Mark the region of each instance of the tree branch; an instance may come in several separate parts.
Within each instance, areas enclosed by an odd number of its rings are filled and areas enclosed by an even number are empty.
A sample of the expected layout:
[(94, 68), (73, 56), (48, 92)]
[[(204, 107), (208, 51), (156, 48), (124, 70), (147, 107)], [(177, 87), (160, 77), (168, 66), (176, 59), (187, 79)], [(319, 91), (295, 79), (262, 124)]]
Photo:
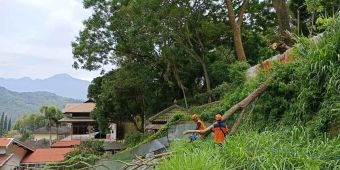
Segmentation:
[(243, 22), (243, 16), (246, 9), (247, 5), (249, 2), (249, 0), (244, 0), (238, 15), (238, 19), (237, 23), (241, 28), (241, 26)]

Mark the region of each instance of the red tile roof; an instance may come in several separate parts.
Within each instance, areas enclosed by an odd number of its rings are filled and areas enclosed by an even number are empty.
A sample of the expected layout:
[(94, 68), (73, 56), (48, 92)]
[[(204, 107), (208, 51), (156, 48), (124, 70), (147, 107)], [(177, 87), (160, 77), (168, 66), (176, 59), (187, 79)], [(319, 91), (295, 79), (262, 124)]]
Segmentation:
[(64, 159), (65, 154), (66, 154), (74, 150), (74, 148), (40, 148), (38, 149), (37, 149), (31, 154), (24, 158), (21, 162), (21, 163), (26, 164), (38, 163), (57, 162), (63, 161)]
[(94, 109), (96, 105), (95, 103), (91, 102), (87, 103), (70, 103), (66, 104), (65, 108), (63, 109), (63, 113), (89, 113), (94, 110)]
[(82, 141), (78, 140), (70, 140), (68, 141), (58, 141), (51, 146), (54, 148), (64, 148), (76, 146), (81, 144), (79, 143)]
[(0, 138), (0, 147), (6, 147), (12, 142), (13, 138)]

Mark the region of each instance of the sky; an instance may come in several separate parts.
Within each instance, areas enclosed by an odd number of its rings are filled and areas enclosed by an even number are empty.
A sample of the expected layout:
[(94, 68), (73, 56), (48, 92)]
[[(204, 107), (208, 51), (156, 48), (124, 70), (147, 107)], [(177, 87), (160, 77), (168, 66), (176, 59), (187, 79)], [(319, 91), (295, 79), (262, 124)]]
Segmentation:
[(76, 78), (90, 81), (94, 78), (100, 75), (100, 71), (89, 71), (71, 68), (74, 61), (72, 53), (71, 42), (75, 40), (83, 26), (82, 22), (91, 15), (91, 10), (83, 8), (82, 0), (0, 0), (0, 77), (7, 78), (16, 78), (29, 77), (33, 79), (42, 79), (50, 77), (56, 74), (66, 73)]

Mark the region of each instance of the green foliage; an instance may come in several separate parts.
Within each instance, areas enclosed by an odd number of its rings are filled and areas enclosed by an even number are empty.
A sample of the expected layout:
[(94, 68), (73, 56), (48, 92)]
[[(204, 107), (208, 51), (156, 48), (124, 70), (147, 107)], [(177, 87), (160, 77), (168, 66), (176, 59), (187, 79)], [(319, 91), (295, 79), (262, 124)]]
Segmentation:
[(23, 115), (29, 113), (37, 113), (42, 105), (54, 105), (58, 107), (58, 108), (62, 108), (64, 107), (66, 103), (70, 103), (79, 102), (79, 101), (73, 99), (61, 97), (51, 93), (45, 92), (21, 92), (23, 93), (13, 92), (8, 90), (2, 87), (0, 87), (0, 113), (4, 112), (9, 115), (9, 114), (12, 116), (10, 116), (13, 122), (18, 118)]
[(339, 52), (340, 32), (334, 29), (339, 27), (340, 21), (338, 16), (336, 23), (334, 21), (324, 34), (323, 38), (317, 43), (304, 38), (300, 39), (300, 44), (293, 50), (296, 56), (296, 60), (290, 63), (280, 66), (275, 69), (275, 77), (271, 83), (266, 93), (254, 103), (255, 109), (253, 120), (255, 128), (262, 130), (266, 127), (270, 127), (274, 128), (283, 125), (302, 125), (306, 126), (308, 131), (316, 136), (330, 131), (332, 120), (337, 119), (340, 115), (337, 111), (333, 112), (330, 110), (334, 109), (334, 103), (339, 100), (340, 65), (338, 56)]
[(33, 113), (31, 114), (25, 114), (23, 115), (15, 121), (13, 128), (13, 130), (17, 130), (22, 136), (21, 135), (21, 140), (24, 141), (30, 138), (31, 133), (35, 130), (42, 127), (45, 127), (47, 122), (43, 115), (40, 113)]
[(231, 85), (231, 86), (236, 87), (240, 86), (242, 83), (243, 85), (246, 80), (246, 70), (251, 67), (250, 66), (248, 63), (244, 62), (236, 62), (232, 64), (231, 64), (228, 69), (228, 79)]
[(303, 127), (294, 127), (290, 128), (285, 128), (276, 132), (266, 131), (259, 133), (252, 131), (241, 131), (236, 135), (227, 137), (227, 141), (223, 147), (213, 145), (213, 139), (210, 137), (202, 141), (196, 141), (193, 143), (189, 143), (185, 140), (174, 141), (169, 149), (174, 153), (169, 159), (166, 158), (157, 165), (156, 169), (168, 170), (173, 169), (222, 169), (335, 169), (339, 168), (338, 159), (340, 152), (338, 148), (340, 144), (339, 138), (330, 140), (326, 138), (319, 138), (313, 139)]
[(62, 162), (53, 163), (49, 163), (44, 166), (45, 169), (66, 170), (76, 170), (80, 168), (87, 168), (95, 164), (95, 162), (99, 160), (101, 155), (103, 155), (104, 151), (103, 145), (103, 141), (95, 140), (88, 140), (86, 141), (82, 141), (80, 145), (76, 146), (75, 150), (65, 155), (65, 160)]
[(132, 147), (139, 143), (143, 141), (147, 136), (142, 133), (138, 132), (133, 132), (135, 133), (128, 134), (125, 139), (124, 142), (127, 147)]
[(88, 140), (86, 141), (82, 141), (80, 145), (75, 148), (77, 149), (73, 152), (69, 153), (66, 157), (66, 158), (70, 158), (76, 155), (84, 155), (82, 156), (89, 155), (96, 155), (98, 156), (103, 154), (104, 153), (103, 142), (104, 141), (96, 140)]
[[(93, 9), (93, 13), (84, 23), (84, 29), (80, 31), (79, 35), (72, 44), (73, 52), (75, 61), (73, 67), (90, 70), (102, 69), (106, 65), (115, 65), (116, 69), (93, 81), (89, 88), (89, 97), (94, 99), (98, 106), (92, 114), (99, 123), (101, 131), (106, 131), (108, 121), (129, 120), (132, 114), (151, 115), (168, 106), (176, 98), (182, 106), (206, 104), (211, 99), (213, 101), (220, 100), (226, 90), (229, 90), (229, 86), (237, 86), (245, 81), (244, 70), (250, 66), (245, 63), (235, 63), (236, 59), (234, 55), (233, 34), (227, 21), (224, 5), (210, 1), (195, 3), (180, 0), (168, 1), (149, 0), (139, 1), (123, 1), (117, 0), (109, 1), (89, 0), (84, 2), (84, 7)], [(275, 14), (272, 9), (271, 4), (267, 2), (251, 1), (249, 6), (250, 10), (245, 10), (249, 22), (243, 22), (244, 32), (243, 36), (246, 41), (245, 46), (251, 59), (250, 63), (257, 63), (260, 57), (268, 53), (269, 48), (266, 47), (268, 36), (273, 34), (276, 21), (272, 19)]]
[(45, 119), (46, 119), (48, 124), (47, 125), (51, 127), (52, 126), (54, 125), (52, 124), (57, 124), (59, 119), (63, 118), (63, 115), (60, 109), (59, 109), (55, 106), (44, 106), (46, 105), (42, 106), (41, 105), (40, 112), (41, 113), (43, 114)]
[(263, 83), (265, 79), (269, 76), (262, 73), (260, 75), (253, 79), (249, 81), (245, 82), (241, 84), (236, 87), (236, 86), (225, 92), (223, 98), (219, 104), (215, 105), (209, 105), (209, 103), (206, 107), (202, 107), (198, 106), (197, 108), (191, 108), (189, 111), (194, 112), (199, 114), (203, 120), (214, 120), (214, 116), (217, 112), (222, 114), (229, 109), (234, 105), (241, 101), (246, 97), (253, 91), (261, 84)]
[(319, 30), (323, 30), (328, 27), (333, 20), (334, 19), (330, 17), (328, 18), (323, 18), (319, 17), (321, 18), (317, 18), (316, 23), (318, 31)]
[(33, 131), (42, 127), (49, 127), (55, 125), (63, 116), (60, 110), (55, 106), (41, 106), (41, 111), (40, 113), (36, 113), (26, 114), (23, 115), (15, 121), (13, 128), (13, 130), (18, 130), (19, 132), (22, 136), (23, 141), (25, 140), (23, 139), (28, 139)]

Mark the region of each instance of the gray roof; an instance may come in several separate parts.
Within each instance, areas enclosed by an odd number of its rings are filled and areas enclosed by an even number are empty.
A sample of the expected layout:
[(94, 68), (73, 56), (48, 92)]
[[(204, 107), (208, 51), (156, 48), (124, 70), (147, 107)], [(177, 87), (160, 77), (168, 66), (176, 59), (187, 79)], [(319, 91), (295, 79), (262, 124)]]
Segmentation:
[(149, 118), (149, 121), (154, 123), (155, 122), (165, 122), (169, 120), (173, 115), (176, 111), (182, 111), (186, 110), (184, 108), (179, 106), (175, 104), (176, 105), (173, 105), (165, 109), (153, 116)]

